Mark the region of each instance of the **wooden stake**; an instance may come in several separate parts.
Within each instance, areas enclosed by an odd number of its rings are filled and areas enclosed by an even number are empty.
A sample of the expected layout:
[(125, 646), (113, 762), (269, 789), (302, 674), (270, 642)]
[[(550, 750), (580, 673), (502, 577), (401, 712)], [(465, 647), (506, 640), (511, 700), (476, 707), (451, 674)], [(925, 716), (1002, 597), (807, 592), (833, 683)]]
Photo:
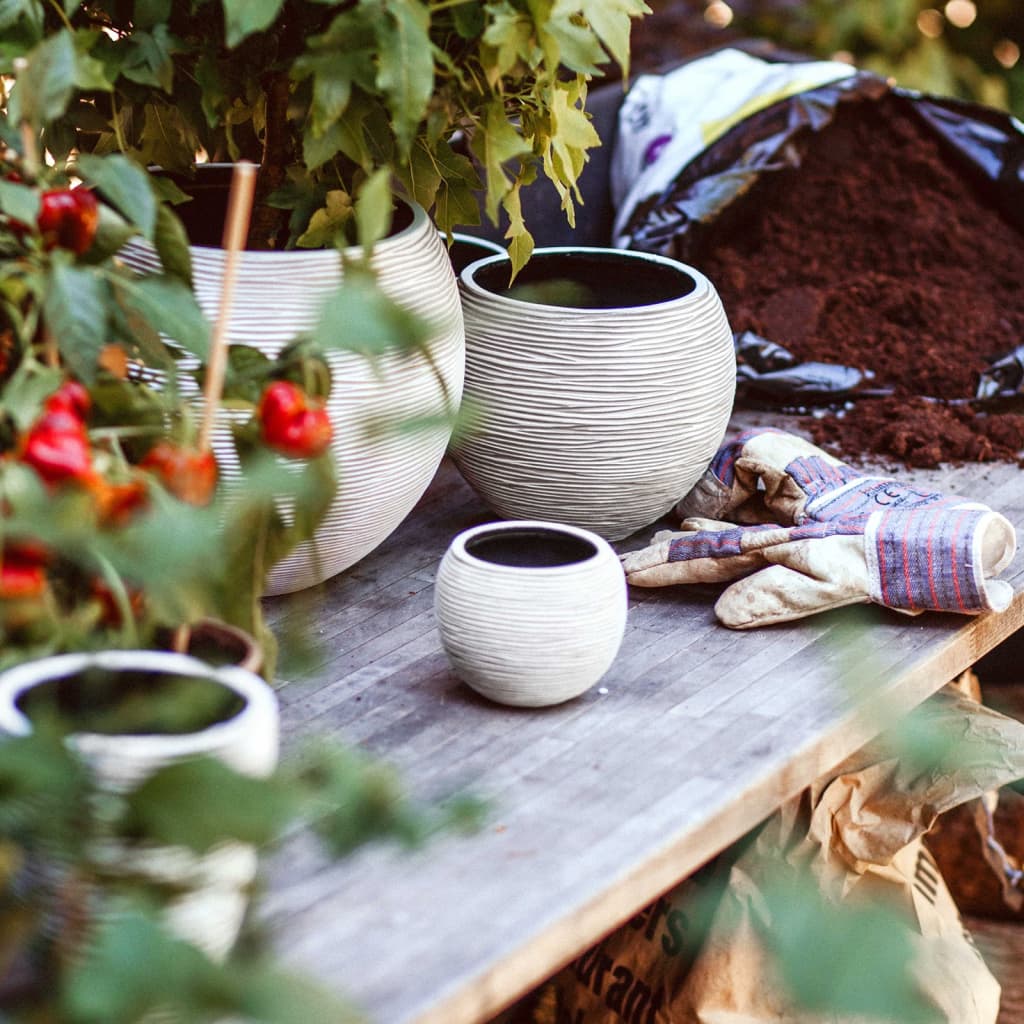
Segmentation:
[[(22, 120), (19, 127), (23, 151), (23, 168), (30, 181), (34, 182), (40, 168), (40, 161), (37, 137), (32, 125), (26, 120)], [(12, 68), (16, 78), (28, 69), (28, 60), (23, 57), (18, 57), (13, 62)]]
[(252, 207), (255, 182), (255, 164), (243, 161), (235, 164), (223, 237), (225, 260), (220, 299), (219, 312), (212, 337), (204, 387), (204, 411), (199, 434), (198, 447), (200, 451), (209, 451), (215, 417), (222, 393), (227, 364), (227, 330), (230, 318), (237, 272), (238, 253), (244, 248)]
[[(225, 251), (225, 260), (218, 315), (211, 342), (204, 387), (204, 406), (198, 441), (198, 449), (205, 452), (210, 449), (213, 428), (223, 389), (227, 365), (227, 331), (232, 308), (237, 271), (238, 254), (244, 248), (252, 209), (255, 181), (255, 165), (244, 161), (236, 164), (234, 168), (222, 243)], [(172, 640), (173, 651), (187, 652), (191, 638), (191, 628), (183, 624), (175, 630)]]

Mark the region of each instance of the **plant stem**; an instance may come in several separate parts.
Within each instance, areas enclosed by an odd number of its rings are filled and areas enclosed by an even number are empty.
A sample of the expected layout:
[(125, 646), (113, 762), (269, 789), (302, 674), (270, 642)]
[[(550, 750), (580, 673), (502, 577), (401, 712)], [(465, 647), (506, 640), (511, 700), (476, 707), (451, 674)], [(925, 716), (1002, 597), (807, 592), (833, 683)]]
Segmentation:
[(51, 7), (55, 10), (67, 30), (74, 31), (73, 26), (64, 9), (62, 4), (57, 1), (59, 0), (49, 0)]
[(129, 648), (134, 648), (138, 646), (139, 641), (130, 599), (124, 582), (114, 567), (104, 555), (94, 554), (104, 580), (110, 590), (121, 616), (125, 644)]
[(127, 140), (124, 135), (120, 122), (120, 111), (117, 102), (116, 95), (116, 91), (112, 91), (110, 95), (113, 128), (119, 151), (125, 154), (128, 150)]

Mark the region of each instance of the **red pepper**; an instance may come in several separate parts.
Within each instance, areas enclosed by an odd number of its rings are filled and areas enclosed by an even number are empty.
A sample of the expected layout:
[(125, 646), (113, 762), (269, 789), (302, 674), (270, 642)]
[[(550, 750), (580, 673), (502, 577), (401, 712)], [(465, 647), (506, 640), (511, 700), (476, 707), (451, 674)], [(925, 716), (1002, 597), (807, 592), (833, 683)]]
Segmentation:
[(73, 380), (67, 380), (45, 400), (44, 409), (48, 412), (68, 412), (84, 422), (91, 408), (91, 398), (86, 388), (78, 382)]
[(159, 477), (165, 488), (176, 497), (187, 503), (198, 506), (208, 505), (212, 498), (218, 479), (218, 466), (212, 451), (202, 451), (177, 446), (167, 441), (159, 441), (140, 462), (140, 467), (149, 470)]
[(47, 583), (44, 565), (40, 561), (26, 556), (13, 547), (4, 548), (0, 570), (0, 599), (13, 599), (38, 597), (45, 591)]
[(97, 230), (99, 219), (99, 205), (94, 195), (88, 188), (81, 187), (73, 189), (62, 189), (46, 191), (42, 194), (40, 212), (37, 219), (37, 226), (43, 237), (44, 247), (50, 249), (57, 247), (67, 249), (78, 255), (84, 254), (91, 246)]
[(132, 480), (121, 483), (110, 483), (97, 473), (93, 473), (82, 481), (88, 488), (94, 499), (101, 524), (110, 527), (125, 526), (130, 520), (135, 512), (148, 504), (148, 489), (142, 480)]
[(326, 451), (332, 438), (332, 427), (326, 410), (321, 404), (310, 404), (308, 396), (292, 382), (279, 381), (271, 384), (264, 391), (258, 410), (262, 438), (268, 446), (285, 455), (294, 458), (313, 458)]
[(69, 480), (87, 481), (92, 476), (91, 453), (87, 432), (84, 423), (74, 413), (59, 409), (43, 413), (23, 438), (21, 449), (21, 460), (32, 466), (47, 483), (57, 483)]

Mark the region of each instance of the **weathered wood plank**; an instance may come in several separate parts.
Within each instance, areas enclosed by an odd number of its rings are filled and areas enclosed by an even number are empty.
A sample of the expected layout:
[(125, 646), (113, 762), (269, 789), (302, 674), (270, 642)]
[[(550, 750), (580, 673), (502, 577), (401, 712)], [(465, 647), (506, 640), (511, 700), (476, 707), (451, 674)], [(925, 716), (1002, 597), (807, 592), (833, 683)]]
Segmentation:
[[(451, 675), (432, 620), (431, 597), (435, 569), (452, 535), (489, 515), (447, 463), (418, 507), (392, 538), (354, 569), (317, 588), (314, 657), (302, 674), (280, 685), (287, 744), (315, 730), (339, 735), (393, 762), (412, 793), (430, 795), (465, 785), (490, 800), (491, 817), (477, 836), (440, 838), (414, 855), (375, 846), (338, 865), (327, 862), (300, 836), (274, 864), (266, 913), (284, 959), (355, 999), (377, 1024), (478, 1024), (489, 1017), (762, 820), (772, 810), (1024, 624), (1024, 559), (1018, 557), (1006, 575), (1018, 593), (1008, 613), (975, 618), (930, 614), (913, 619), (876, 607), (844, 609), (788, 625), (736, 634), (716, 624), (712, 609), (719, 588), (683, 587), (633, 593), (626, 636), (617, 660), (599, 687), (560, 707), (531, 711), (503, 708), (478, 697)], [(1024, 528), (1024, 493), (1016, 466), (986, 466), (913, 474), (915, 482), (984, 499)], [(269, 603), (276, 624), (308, 613), (309, 599), (296, 595)], [(670, 520), (617, 545), (631, 551)]]

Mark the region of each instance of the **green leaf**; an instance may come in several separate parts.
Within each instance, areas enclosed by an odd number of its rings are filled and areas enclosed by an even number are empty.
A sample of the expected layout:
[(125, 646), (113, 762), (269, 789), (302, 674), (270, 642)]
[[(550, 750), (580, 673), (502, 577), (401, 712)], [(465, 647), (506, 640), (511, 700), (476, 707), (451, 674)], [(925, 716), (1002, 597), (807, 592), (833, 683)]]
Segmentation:
[(103, 36), (99, 30), (80, 30), (75, 33), (74, 37), (76, 56), (75, 85), (78, 89), (86, 92), (95, 91), (112, 91), (114, 85), (108, 76), (104, 63), (90, 54), (92, 50)]
[(423, 345), (429, 336), (429, 329), (425, 321), (401, 307), (381, 292), (371, 276), (348, 269), (341, 287), (325, 301), (312, 336), (312, 342), (325, 350), (336, 349), (352, 351), (370, 358), (389, 352), (414, 349)]
[(283, 5), (283, 0), (223, 0), (226, 31), (226, 41), (229, 48), (235, 47), (250, 34), (263, 31), (273, 22), (280, 12)]
[(99, 263), (108, 259), (119, 251), (129, 239), (138, 234), (137, 229), (126, 221), (112, 208), (104, 203), (99, 205), (99, 219), (96, 233), (91, 246), (83, 260), (90, 263)]
[(135, 0), (133, 23), (136, 29), (144, 31), (149, 31), (155, 26), (165, 22), (169, 19), (172, 8), (172, 0)]
[(608, 51), (619, 65), (625, 78), (629, 78), (629, 66), (631, 19), (651, 12), (644, 0), (581, 0), (560, 0), (556, 5), (556, 10), (572, 6), (582, 6), (583, 14)]
[(40, 198), (37, 191), (27, 186), (0, 178), (0, 209), (11, 218), (25, 225), (35, 225), (40, 207)]
[(33, 0), (0, 0), (0, 31), (8, 29), (15, 25), (22, 17), (26, 17), (37, 33), (42, 29), (43, 21), (43, 5)]
[(199, 140), (179, 109), (166, 103), (148, 102), (144, 109), (142, 138), (137, 157), (139, 163), (146, 166), (155, 165), (169, 171), (189, 171), (194, 164), (196, 151), (199, 147)]
[(187, 233), (180, 219), (168, 205), (161, 203), (158, 208), (155, 233), (153, 241), (161, 260), (161, 265), (166, 273), (181, 280), (190, 290), (193, 286), (191, 253)]
[(446, 141), (440, 140), (430, 151), (419, 141), (414, 149), (414, 154), (422, 151), (430, 162), (430, 167), (438, 177), (436, 186), (431, 178), (427, 178), (426, 188), (433, 186), (433, 195), (421, 194), (417, 188), (422, 184), (422, 175), (407, 184), (415, 199), (427, 209), (433, 208), (434, 218), (439, 228), (447, 232), (460, 225), (474, 225), (480, 223), (480, 212), (477, 194), (482, 184), (474, 166), (465, 156), (454, 151)]
[(199, 57), (195, 67), (195, 77), (201, 93), (201, 107), (209, 127), (214, 128), (219, 122), (220, 112), (227, 103), (227, 98), (221, 75), (220, 63), (212, 53), (205, 52)]
[(117, 278), (116, 289), (129, 316), (138, 315), (152, 328), (204, 361), (209, 356), (210, 325), (189, 288), (178, 278), (166, 276), (151, 276), (135, 278), (122, 275)]
[[(755, 924), (765, 945), (773, 954), (794, 1003), (810, 1013), (819, 1013), (835, 1019), (898, 1020), (907, 1024), (935, 1024), (944, 1018), (924, 995), (913, 967), (916, 951), (902, 911), (877, 899), (862, 900), (856, 905), (838, 904), (825, 899), (812, 875), (801, 876), (780, 863), (763, 881), (765, 910), (755, 916)], [(727, 893), (727, 909), (732, 910), (730, 897)]]
[(481, 35), (484, 31), (486, 26), (486, 18), (483, 5), (476, 3), (467, 1), (456, 5), (452, 10), (452, 15), (456, 30), (460, 37), (467, 40), (474, 39)]
[(124, 43), (129, 52), (121, 68), (121, 72), (124, 77), (138, 84), (157, 87), (169, 94), (173, 89), (174, 69), (171, 46), (171, 38), (166, 25), (158, 23), (152, 32), (134, 31)]
[(57, 389), (63, 380), (63, 373), (57, 369), (47, 367), (33, 360), (23, 359), (5, 387), (1, 404), (7, 414), (11, 416), (20, 430), (26, 429), (37, 416), (43, 399)]
[(503, 206), (508, 214), (510, 223), (505, 235), (510, 241), (508, 252), (512, 265), (512, 279), (526, 265), (534, 249), (534, 240), (526, 227), (521, 208), (521, 196), (518, 185), (503, 198)]
[(502, 102), (498, 99), (488, 104), (484, 117), (483, 130), (475, 134), (472, 143), (473, 151), (483, 163), (486, 177), (486, 210), (492, 221), (497, 222), (499, 204), (511, 186), (511, 182), (503, 166), (506, 162), (529, 154), (531, 149), (508, 120)]
[(224, 840), (235, 840), (263, 847), (279, 837), (299, 808), (294, 796), (279, 780), (250, 777), (240, 774), (215, 758), (196, 758), (174, 764), (154, 774), (126, 799), (127, 815), (125, 822), (132, 834), (140, 834), (156, 842), (183, 846), (201, 854)]
[(175, 206), (192, 201), (192, 197), (178, 186), (171, 178), (161, 175), (155, 175), (150, 178), (151, 186), (157, 199)]
[(488, 80), (494, 86), (502, 76), (507, 74), (521, 61), (530, 68), (539, 62), (539, 51), (536, 45), (533, 22), (528, 15), (512, 7), (506, 0), (489, 7), (491, 20), (483, 36), (483, 41), (495, 50), (493, 65), (487, 69)]
[(381, 168), (376, 171), (362, 184), (355, 202), (355, 217), (359, 243), (368, 251), (376, 242), (385, 236), (390, 228), (393, 208), (393, 199), (390, 185), (391, 177), (388, 168)]
[(243, 1018), (275, 1024), (310, 1024), (314, 1022), (329, 1022), (333, 1024), (366, 1024), (364, 1015), (307, 979), (289, 975), (274, 967), (261, 964), (246, 972), (241, 989), (241, 1006)]
[(306, 132), (303, 137), (303, 162), (310, 171), (315, 170), (333, 158), (339, 151), (343, 150), (344, 138), (344, 127), (340, 121), (328, 127), (321, 135), (315, 135), (311, 132)]
[(65, 112), (73, 94), (77, 69), (77, 58), (72, 32), (61, 29), (45, 39), (27, 55), (28, 65), (19, 75), (10, 96), (10, 119), (15, 124), (24, 121), (37, 128), (62, 116)]
[(377, 21), (378, 55), (377, 86), (386, 98), (396, 139), (402, 152), (406, 152), (411, 145), (420, 122), (423, 118), (434, 87), (433, 51), (429, 35), (429, 14), (427, 8), (416, 0), (398, 0), (385, 4), (385, 15)]
[(344, 243), (346, 230), (353, 217), (353, 206), (351, 198), (346, 192), (336, 189), (327, 192), (324, 206), (312, 215), (307, 229), (298, 239), (296, 243), (301, 248), (322, 248)]
[(411, 150), (408, 162), (404, 167), (398, 169), (398, 176), (408, 193), (419, 204), (428, 210), (432, 208), (442, 181), (441, 174), (437, 160), (423, 139), (417, 139)]
[(96, 186), (105, 198), (121, 212), (131, 223), (135, 224), (148, 240), (153, 240), (156, 223), (158, 205), (147, 173), (127, 157), (117, 154), (99, 157), (84, 153), (78, 160), (78, 167), (84, 178)]
[(575, 9), (575, 4), (569, 5), (562, 4), (560, 10), (556, 10), (542, 28), (542, 32), (548, 33), (554, 38), (562, 62), (573, 71), (590, 75), (600, 75), (600, 65), (607, 63), (607, 54), (597, 37)]
[[(98, 920), (80, 959), (75, 962), (65, 988), (60, 1018), (84, 1024), (133, 1024), (158, 1011), (174, 1020), (206, 1020), (213, 1008), (210, 1004), (227, 985), (220, 978), (221, 969), (195, 947), (173, 936), (162, 926), (155, 911), (140, 903), (112, 899)], [(205, 1002), (207, 1013), (198, 1010)]]
[(106, 283), (92, 269), (78, 268), (57, 260), (51, 271), (43, 305), (43, 315), (47, 326), (72, 372), (86, 382), (91, 382), (96, 374), (98, 357), (107, 340), (107, 313), (108, 289)]

